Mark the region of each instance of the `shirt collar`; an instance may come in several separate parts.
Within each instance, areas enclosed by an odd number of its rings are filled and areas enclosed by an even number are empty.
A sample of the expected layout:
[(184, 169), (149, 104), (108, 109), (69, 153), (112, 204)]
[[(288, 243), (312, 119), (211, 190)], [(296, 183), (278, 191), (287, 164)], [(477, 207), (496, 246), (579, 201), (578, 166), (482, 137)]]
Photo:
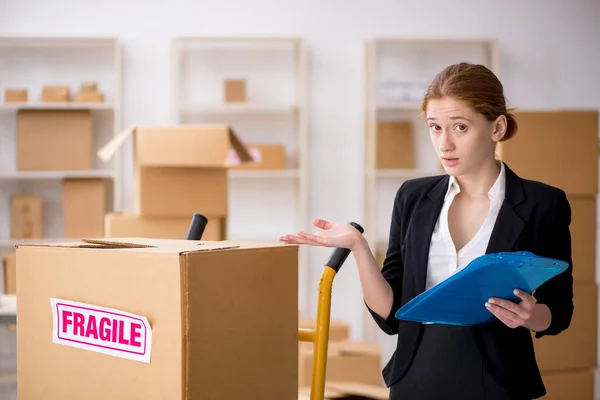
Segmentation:
[[(503, 201), (505, 196), (505, 167), (503, 162), (499, 162), (500, 164), (500, 171), (498, 176), (495, 182), (488, 192), (488, 195), (491, 200)], [(450, 176), (448, 187), (444, 200), (446, 200), (452, 195), (460, 193), (460, 187), (457, 180), (454, 176)]]

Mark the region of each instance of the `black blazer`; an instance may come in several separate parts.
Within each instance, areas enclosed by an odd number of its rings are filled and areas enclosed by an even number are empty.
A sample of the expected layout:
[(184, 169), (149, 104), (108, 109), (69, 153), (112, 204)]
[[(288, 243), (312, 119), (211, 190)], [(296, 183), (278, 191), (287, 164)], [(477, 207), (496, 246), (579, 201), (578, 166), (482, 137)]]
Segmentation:
[[(396, 350), (383, 371), (383, 377), (388, 387), (398, 381), (409, 366), (419, 342), (421, 323), (397, 320), (394, 315), (397, 309), (425, 290), (427, 262), (431, 236), (442, 207), (449, 180), (449, 175), (443, 175), (408, 180), (401, 186), (396, 195), (392, 214), (388, 249), (382, 269), (383, 276), (389, 283), (394, 293), (392, 309), (386, 319), (369, 309), (371, 314), (384, 333), (398, 335)], [(537, 255), (563, 260), (569, 263), (568, 270), (547, 282), (534, 292), (537, 302), (546, 304), (552, 312), (552, 323), (545, 332), (536, 332), (535, 337), (558, 334), (570, 325), (573, 312), (573, 288), (570, 229), (571, 213), (570, 205), (563, 190), (538, 182), (519, 178), (505, 163), (506, 193), (486, 253), (494, 253), (506, 251), (529, 251)], [(497, 321), (474, 328), (479, 346), (491, 372), (501, 384), (513, 391), (534, 398), (542, 397), (546, 392), (535, 358), (532, 335), (528, 329), (521, 327), (513, 329)]]

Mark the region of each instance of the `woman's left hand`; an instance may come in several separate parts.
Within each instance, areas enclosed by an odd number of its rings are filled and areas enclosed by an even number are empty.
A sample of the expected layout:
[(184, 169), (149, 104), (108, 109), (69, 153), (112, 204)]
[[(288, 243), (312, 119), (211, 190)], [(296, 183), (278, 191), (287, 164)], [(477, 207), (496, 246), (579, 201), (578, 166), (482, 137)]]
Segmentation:
[(550, 311), (546, 305), (537, 303), (535, 299), (527, 293), (521, 290), (515, 289), (514, 294), (522, 300), (519, 304), (510, 301), (498, 298), (490, 298), (485, 305), (490, 312), (506, 325), (511, 328), (516, 328), (521, 326), (536, 331), (543, 331), (549, 327), (551, 320), (551, 316)]

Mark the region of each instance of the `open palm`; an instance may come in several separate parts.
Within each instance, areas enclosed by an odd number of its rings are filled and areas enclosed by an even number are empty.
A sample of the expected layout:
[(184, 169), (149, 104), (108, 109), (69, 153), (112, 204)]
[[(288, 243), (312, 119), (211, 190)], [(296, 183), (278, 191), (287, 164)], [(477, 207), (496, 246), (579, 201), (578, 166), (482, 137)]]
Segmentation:
[(334, 247), (352, 249), (359, 243), (362, 237), (361, 233), (355, 228), (349, 224), (345, 223), (334, 223), (321, 219), (315, 219), (312, 224), (320, 229), (316, 233), (312, 234), (304, 232), (300, 232), (296, 235), (287, 234), (281, 237), (279, 241), (292, 244), (303, 244), (317, 246)]

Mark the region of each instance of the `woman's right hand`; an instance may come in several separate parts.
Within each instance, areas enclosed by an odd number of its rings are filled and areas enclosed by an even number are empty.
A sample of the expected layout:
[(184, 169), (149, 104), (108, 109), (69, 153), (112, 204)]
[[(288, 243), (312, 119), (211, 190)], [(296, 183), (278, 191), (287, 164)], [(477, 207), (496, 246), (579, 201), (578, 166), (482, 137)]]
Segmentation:
[(363, 235), (358, 230), (348, 223), (334, 223), (321, 219), (315, 219), (312, 224), (320, 229), (314, 234), (304, 232), (300, 232), (296, 235), (288, 234), (279, 238), (281, 242), (293, 244), (305, 244), (314, 246), (318, 246), (342, 248), (346, 248), (352, 251), (362, 244), (364, 239)]

